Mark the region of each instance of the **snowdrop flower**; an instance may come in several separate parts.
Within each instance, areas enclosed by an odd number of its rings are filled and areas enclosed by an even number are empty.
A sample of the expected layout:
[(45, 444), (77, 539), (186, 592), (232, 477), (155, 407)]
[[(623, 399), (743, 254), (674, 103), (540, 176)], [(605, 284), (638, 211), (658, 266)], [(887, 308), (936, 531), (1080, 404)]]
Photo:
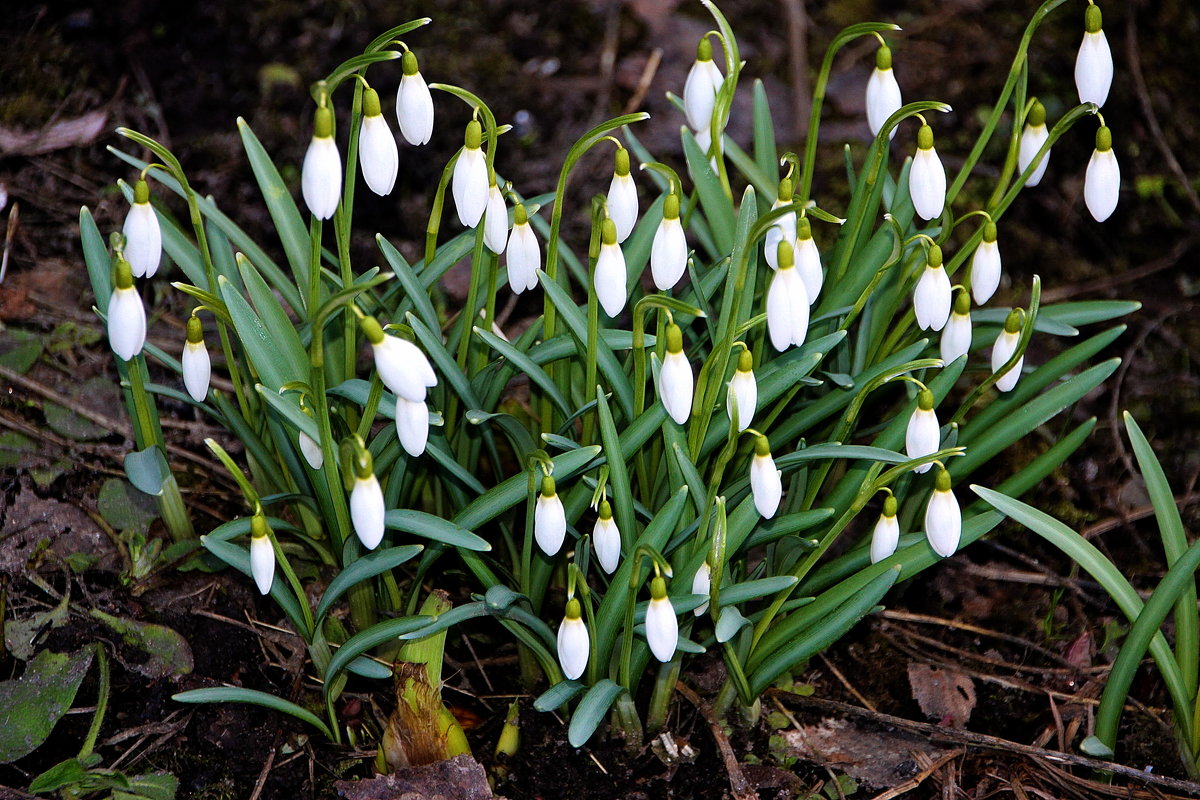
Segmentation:
[(680, 425), (685, 424), (689, 417), (694, 393), (694, 379), (691, 365), (683, 351), (682, 333), (679, 327), (672, 322), (668, 324), (666, 333), (667, 351), (660, 370), (659, 379), (660, 399), (669, 416)]
[(757, 385), (753, 370), (753, 356), (749, 349), (743, 349), (740, 354), (736, 370), (728, 385), (727, 400), (727, 413), (732, 422), (734, 415), (734, 410), (736, 405), (738, 433), (745, 431), (750, 425), (757, 408)]
[(885, 500), (882, 512), (873, 530), (870, 548), (870, 560), (872, 564), (879, 562), (895, 553), (898, 543), (900, 532), (897, 516), (898, 508), (898, 502), (894, 496), (889, 494)]
[(794, 249), (788, 242), (781, 240), (777, 250), (779, 268), (773, 275), (766, 299), (766, 308), (769, 337), (774, 348), (780, 352), (793, 345), (800, 346), (805, 342), (809, 319), (809, 300), (804, 282), (794, 266)]
[[(764, 257), (771, 269), (778, 269), (778, 248), (780, 240), (785, 240), (790, 243), (795, 242), (797, 231), (797, 220), (795, 212), (790, 212), (780, 217), (766, 233), (764, 239)], [(772, 210), (778, 209), (793, 202), (793, 184), (790, 178), (785, 178), (780, 181), (776, 200), (773, 204)]]
[(130, 265), (134, 277), (152, 277), (160, 265), (162, 250), (161, 230), (158, 218), (149, 201), (149, 187), (145, 179), (141, 177), (135, 185), (134, 200), (124, 221), (123, 232), (126, 241), (123, 253)]
[(1097, 222), (1103, 222), (1112, 214), (1117, 205), (1120, 185), (1120, 169), (1112, 145), (1111, 131), (1107, 126), (1101, 125), (1097, 132), (1095, 149), (1089, 161), (1085, 176), (1084, 192), (1085, 202), (1090, 213)]
[(997, 242), (997, 225), (990, 221), (984, 226), (982, 239), (972, 256), (970, 275), (971, 288), (976, 304), (982, 305), (990, 299), (998, 287), (1002, 272), (1002, 262)]
[[(940, 428), (934, 408), (934, 395), (928, 388), (922, 388), (918, 395), (918, 404), (909, 420), (906, 431), (906, 453), (910, 459), (918, 459), (934, 454), (940, 447)], [(925, 464), (915, 468), (914, 472), (923, 473), (930, 469), (931, 464)]]
[(926, 535), (930, 545), (937, 554), (943, 557), (951, 556), (956, 552), (961, 535), (962, 520), (960, 508), (951, 488), (951, 479), (947, 470), (941, 466), (935, 480), (935, 487), (927, 506), (924, 521)]
[(597, 297), (606, 314), (610, 317), (617, 317), (624, 308), (627, 298), (627, 272), (625, 259), (618, 241), (616, 223), (610, 218), (606, 218), (602, 224), (602, 242), (594, 270), (594, 284)]
[(919, 327), (923, 330), (930, 329), (938, 331), (944, 327), (949, 317), (952, 301), (952, 288), (948, 277), (943, 266), (943, 258), (941, 248), (935, 244), (929, 247), (926, 267), (916, 287), (914, 295), (914, 310)]
[(541, 489), (536, 501), (534, 516), (534, 533), (536, 542), (545, 554), (552, 557), (558, 553), (564, 541), (566, 530), (565, 509), (557, 493), (554, 479), (547, 475), (542, 478)]
[(482, 129), (479, 121), (473, 119), (466, 128), (464, 148), (460, 152), (454, 168), (452, 179), (452, 193), (459, 220), (466, 228), (473, 228), (478, 224), (488, 204), (489, 196), (489, 180), (486, 159), (481, 147), (482, 141)]
[(208, 392), (211, 375), (211, 364), (210, 357), (204, 344), (202, 325), (198, 317), (192, 315), (188, 321), (185, 347), (182, 353), (181, 362), (184, 385), (192, 399), (199, 403), (204, 401)]
[(314, 440), (306, 433), (301, 431), (298, 436), (298, 445), (301, 452), (306, 461), (313, 470), (320, 470), (323, 466), (324, 455), (320, 444)]
[(630, 174), (630, 157), (627, 149), (619, 146), (615, 156), (615, 167), (606, 198), (607, 213), (616, 225), (618, 243), (624, 242), (632, 231), (637, 220), (638, 210), (638, 198), (636, 186)]
[(645, 619), (645, 635), (652, 653), (657, 660), (664, 663), (672, 661), (678, 642), (678, 622), (672, 604), (667, 596), (665, 580), (660, 576), (655, 576), (651, 582), (651, 600), (647, 609)]
[(270, 538), (270, 529), (263, 514), (255, 514), (251, 520), (250, 562), (252, 576), (261, 595), (269, 594), (274, 578), (275, 556), (274, 551)]
[[(693, 577), (691, 592), (694, 595), (710, 595), (711, 587), (711, 568), (706, 561), (700, 565)], [(697, 618), (701, 616), (709, 609), (709, 601), (706, 601), (692, 611)]]
[[(1004, 327), (994, 343), (991, 356), (991, 365), (993, 373), (997, 373), (1009, 360), (1016, 351), (1019, 343), (1023, 312), (1019, 309), (1013, 309), (1008, 315), (1005, 321)], [(1024, 355), (1023, 353), (1011, 368), (1000, 375), (995, 384), (996, 388), (1002, 392), (1011, 391), (1016, 385), (1020, 377), (1023, 365)]]
[(398, 437), (403, 448), (410, 456), (417, 457), (423, 454), (427, 445), (429, 430), (429, 414), (427, 404), (422, 401), (411, 401), (397, 394), (396, 401), (396, 415), (395, 419)]
[(342, 169), (339, 152), (333, 137), (333, 110), (325, 105), (316, 109), (315, 115), (314, 134), (306, 153), (302, 167), (302, 196), (311, 214), (322, 220), (331, 218), (337, 210), (342, 188)]
[[(1046, 123), (1046, 111), (1042, 103), (1035, 99), (1026, 118), (1026, 122), (1019, 141), (1018, 164), (1018, 174), (1023, 174), (1033, 161), (1041, 147), (1050, 138)], [(1051, 152), (1047, 151), (1024, 185), (1030, 188), (1039, 184), (1046, 170)]]
[(372, 551), (382, 540), (385, 528), (385, 502), (381, 487), (373, 471), (373, 462), (370, 452), (360, 445), (355, 448), (354, 463), (354, 480), (349, 499), (349, 503), (352, 526), (362, 545)]
[(141, 352), (144, 346), (146, 335), (146, 320), (144, 307), (141, 298), (133, 284), (133, 278), (130, 263), (118, 254), (115, 259), (114, 290), (110, 296), (107, 308), (107, 326), (110, 345), (115, 354), (124, 361), (129, 361)]
[(396, 395), (413, 402), (424, 402), (428, 388), (437, 385), (437, 378), (427, 358), (414, 343), (385, 334), (378, 322), (372, 317), (366, 317), (360, 323), (363, 333), (372, 346), (376, 368), (384, 385)]
[(923, 124), (918, 133), (918, 149), (912, 160), (909, 176), (909, 185), (910, 195), (917, 215), (924, 220), (932, 220), (941, 216), (945, 205), (946, 193), (946, 175), (941, 161), (934, 147), (933, 131), (929, 125)]
[(807, 217), (801, 217), (797, 226), (797, 235), (794, 246), (794, 255), (796, 269), (804, 284), (810, 306), (815, 302), (823, 286), (823, 272), (819, 253), (811, 234), (811, 224)]
[[(900, 88), (893, 72), (891, 50), (882, 43), (876, 53), (876, 65), (866, 87), (866, 107), (868, 123), (872, 136), (877, 135), (889, 117), (901, 108), (902, 100)], [(895, 127), (889, 133), (889, 141), (896, 135)]]
[(484, 243), (494, 254), (499, 255), (504, 251), (509, 232), (507, 207), (497, 183), (494, 181), (489, 184), (484, 225)]
[(960, 291), (955, 299), (953, 309), (947, 324), (943, 329), (940, 344), (940, 354), (944, 364), (949, 364), (960, 357), (968, 354), (972, 343), (972, 324), (970, 314), (970, 298), (966, 291), (960, 287)]
[(754, 456), (751, 461), (749, 478), (755, 506), (759, 514), (765, 519), (773, 518), (781, 502), (782, 492), (781, 471), (776, 468), (770, 449), (769, 441), (766, 436), (759, 435), (756, 440)]
[(590, 643), (587, 629), (581, 618), (581, 609), (579, 600), (573, 597), (567, 602), (564, 618), (559, 627), (557, 635), (557, 645), (558, 657), (565, 679), (575, 680), (583, 674), (587, 665), (590, 649)]
[(685, 111), (690, 126), (697, 131), (710, 127), (717, 94), (723, 82), (722, 73), (713, 60), (711, 43), (706, 35), (698, 43), (696, 60), (690, 70), (686, 80), (683, 95)]
[(396, 106), (398, 123), (402, 134), (410, 145), (424, 145), (430, 140), (434, 117), (433, 101), (427, 85), (419, 70), (416, 55), (410, 50), (406, 50), (402, 58), (402, 67), (403, 75), (398, 89)]
[(516, 294), (520, 294), (524, 291), (536, 287), (537, 283), (536, 273), (541, 263), (540, 245), (528, 219), (528, 212), (523, 204), (518, 204), (514, 211), (514, 224), (509, 236), (506, 249), (507, 255), (508, 278), (511, 289)]
[(1111, 51), (1102, 28), (1102, 16), (1101, 9), (1089, 1), (1085, 14), (1085, 32), (1079, 49), (1075, 66), (1075, 81), (1081, 103), (1093, 103), (1098, 106), (1103, 106), (1109, 94), (1114, 70)]
[(364, 179), (370, 189), (377, 195), (386, 196), (392, 191), (398, 173), (398, 150), (396, 142), (386, 121), (382, 115), (378, 94), (373, 88), (366, 88), (363, 94), (363, 116), (360, 129), (359, 143), (360, 163)]
[(687, 247), (685, 235), (679, 218), (680, 202), (678, 194), (673, 191), (665, 198), (663, 218), (657, 229), (652, 244), (651, 259), (651, 270), (655, 285), (661, 292), (673, 288), (683, 275), (686, 268), (687, 256)]
[(600, 502), (598, 518), (593, 529), (593, 545), (597, 559), (606, 573), (612, 574), (617, 567), (621, 551), (621, 538), (619, 529), (613, 517), (611, 505), (607, 499)]

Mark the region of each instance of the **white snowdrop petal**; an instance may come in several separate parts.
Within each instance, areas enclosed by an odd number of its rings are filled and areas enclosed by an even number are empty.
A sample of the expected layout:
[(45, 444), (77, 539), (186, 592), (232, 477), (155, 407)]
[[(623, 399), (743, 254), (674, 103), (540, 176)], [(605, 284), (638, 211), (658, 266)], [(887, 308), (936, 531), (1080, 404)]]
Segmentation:
[(480, 148), (463, 148), (455, 165), (452, 180), (452, 192), (458, 217), (465, 228), (473, 228), (480, 222), (488, 203), (489, 187), (486, 159)]
[(659, 377), (661, 398), (664, 407), (672, 419), (680, 425), (687, 423), (693, 401), (694, 381), (691, 364), (682, 352), (676, 353), (668, 352), (664, 358)]
[[(906, 431), (906, 453), (911, 460), (931, 455), (939, 450), (940, 442), (940, 430), (935, 411), (931, 409), (925, 410), (917, 408), (910, 417)], [(918, 473), (923, 473), (929, 470), (933, 464), (926, 464), (914, 469)]]
[(962, 520), (960, 508), (952, 490), (943, 491), (935, 490), (932, 494), (926, 509), (925, 520), (926, 536), (932, 548), (939, 556), (946, 557), (953, 555), (957, 550), (961, 535)]
[(998, 287), (1002, 272), (1002, 260), (997, 242), (981, 241), (972, 257), (971, 276), (971, 290), (976, 304), (981, 305), (987, 302), (993, 295)]
[(423, 454), (427, 445), (429, 430), (429, 413), (426, 403), (419, 401), (414, 402), (398, 395), (396, 399), (396, 425), (398, 437), (403, 448), (411, 456), (416, 457)]
[(735, 371), (733, 378), (729, 382), (727, 397), (727, 415), (733, 420), (733, 405), (736, 401), (738, 419), (738, 426), (739, 432), (744, 431), (751, 425), (757, 406), (757, 383), (753, 372), (747, 372)]
[(668, 662), (673, 658), (678, 642), (678, 620), (668, 597), (650, 600), (645, 619), (646, 638), (652, 653), (657, 660), (664, 663)]
[(598, 519), (593, 529), (593, 545), (595, 554), (602, 568), (606, 573), (611, 574), (615, 571), (618, 565), (621, 549), (621, 542), (619, 529), (614, 518)]
[(565, 538), (566, 529), (565, 510), (560, 498), (557, 494), (547, 497), (539, 493), (535, 506), (534, 527), (535, 540), (544, 553), (549, 556), (555, 556), (561, 548)]
[(636, 223), (639, 208), (636, 186), (631, 175), (620, 175), (614, 174), (608, 190), (606, 202), (609, 216), (613, 221), (616, 227), (618, 244), (625, 241), (632, 231)]
[(211, 375), (211, 362), (209, 354), (203, 342), (187, 342), (182, 353), (181, 360), (182, 374), (185, 387), (192, 399), (199, 403), (204, 401), (208, 392)]
[(652, 243), (651, 260), (651, 271), (656, 286), (659, 290), (666, 291), (674, 287), (682, 277), (686, 269), (687, 251), (686, 237), (678, 217), (669, 219), (664, 218), (657, 229)]
[(331, 218), (335, 213), (340, 199), (342, 179), (342, 170), (339, 152), (333, 137), (318, 137), (314, 136), (307, 150), (302, 167), (302, 194), (306, 205), (312, 214), (322, 220)]
[[(866, 90), (866, 107), (868, 123), (872, 136), (876, 136), (889, 117), (902, 107), (901, 91), (892, 69), (881, 70), (877, 66), (869, 79)], [(896, 127), (889, 132), (889, 140), (895, 136)]]
[(320, 444), (314, 440), (307, 434), (301, 431), (298, 436), (298, 445), (304, 458), (311, 468), (318, 471), (322, 468), (324, 456)]
[(972, 338), (972, 325), (970, 315), (952, 313), (947, 324), (943, 330), (940, 345), (940, 354), (943, 361), (947, 365), (962, 356), (969, 354)]
[[(1012, 356), (1016, 351), (1020, 337), (1019, 331), (1011, 333), (1002, 329), (993, 346), (991, 360), (992, 372), (996, 373)], [(1016, 385), (1019, 380), (1023, 365), (1024, 355), (1022, 355), (1013, 367), (1000, 376), (995, 385), (1000, 392), (1010, 392)]]
[(425, 354), (413, 343), (394, 336), (385, 335), (380, 343), (372, 345), (376, 368), (384, 385), (396, 395), (414, 402), (421, 402), (425, 400), (427, 388), (436, 385), (437, 379)]
[(115, 289), (110, 298), (107, 310), (109, 343), (116, 355), (125, 361), (129, 361), (141, 352), (145, 344), (146, 332), (146, 319), (143, 303), (135, 287), (124, 289)]
[(1103, 30), (1092, 33), (1085, 33), (1076, 60), (1074, 77), (1081, 103), (1094, 103), (1098, 106), (1103, 106), (1108, 96), (1112, 81), (1114, 69), (1111, 51)]
[(686, 79), (683, 96), (686, 115), (690, 126), (696, 131), (710, 127), (717, 92), (723, 81), (722, 73), (712, 59), (704, 61), (695, 60)]
[(408, 143), (414, 145), (425, 145), (431, 137), (434, 117), (434, 109), (432, 97), (426, 82), (420, 72), (402, 77), (397, 94), (397, 111), (398, 123), (402, 134)]
[[(709, 595), (711, 590), (711, 569), (707, 562), (703, 562), (700, 566), (693, 577), (691, 588), (691, 593), (695, 595)], [(710, 602), (706, 601), (693, 610), (694, 616), (699, 617), (703, 615), (709, 608)]]
[(946, 176), (941, 160), (933, 147), (926, 149), (919, 148), (913, 158), (909, 176), (910, 195), (917, 215), (926, 220), (937, 219), (942, 213), (945, 205), (946, 189)]
[[(797, 218), (795, 212), (782, 215), (766, 233), (764, 239), (764, 257), (771, 269), (778, 269), (778, 245), (781, 240), (785, 240), (795, 243), (797, 234)], [(787, 204), (777, 200), (773, 203), (772, 211)]]
[(384, 535), (385, 503), (381, 487), (375, 475), (372, 474), (366, 478), (357, 477), (350, 495), (350, 512), (353, 527), (362, 545), (371, 551), (378, 546)]
[(776, 468), (775, 463), (770, 454), (765, 455), (755, 455), (752, 460), (749, 477), (755, 506), (759, 514), (765, 519), (773, 518), (778, 509), (782, 495), (781, 472)]
[(502, 194), (497, 185), (491, 185), (488, 190), (484, 228), (484, 242), (488, 249), (497, 255), (503, 254), (508, 236), (508, 211)]
[(897, 549), (900, 532), (897, 516), (888, 517), (882, 513), (873, 530), (870, 548), (870, 560), (873, 564), (891, 556)]
[(1114, 212), (1118, 202), (1120, 183), (1120, 169), (1114, 152), (1111, 148), (1104, 151), (1094, 150), (1088, 164), (1085, 176), (1084, 193), (1085, 202), (1090, 213), (1096, 221), (1103, 222)]
[(590, 648), (590, 643), (586, 627), (581, 618), (564, 618), (559, 627), (557, 635), (557, 645), (558, 657), (565, 679), (574, 680), (582, 676), (586, 669)]
[(617, 317), (623, 309), (627, 300), (627, 270), (623, 253), (619, 244), (603, 244), (595, 268), (594, 280), (597, 297), (606, 314), (610, 317)]
[[(1018, 163), (1018, 174), (1023, 174), (1032, 162), (1040, 149), (1050, 136), (1047, 128), (1044, 124), (1036, 126), (1027, 125), (1023, 131), (1019, 142)], [(1025, 187), (1031, 187), (1038, 185), (1043, 178), (1050, 159), (1050, 151), (1048, 150), (1043, 157), (1026, 182)]]
[(360, 163), (364, 179), (371, 191), (378, 195), (383, 196), (389, 195), (394, 186), (398, 171), (398, 148), (391, 131), (382, 115), (363, 116), (360, 132)]
[(919, 327), (923, 330), (930, 329), (937, 331), (944, 327), (949, 318), (952, 302), (952, 288), (944, 268), (927, 266), (917, 284), (914, 296), (914, 310)]
[(257, 588), (262, 595), (268, 594), (272, 586), (274, 577), (275, 555), (268, 535), (251, 537), (250, 548), (250, 558), (251, 572)]
[(134, 277), (152, 277), (156, 272), (160, 264), (162, 252), (161, 230), (157, 216), (149, 202), (141, 203), (133, 202), (123, 224), (123, 231), (126, 241), (123, 254), (129, 263)]
[(806, 239), (796, 239), (794, 246), (795, 268), (805, 287), (807, 298), (810, 305), (815, 302), (823, 286), (823, 272), (819, 252), (814, 241), (811, 237)]
[(506, 249), (507, 255), (508, 279), (513, 292), (519, 294), (528, 289), (534, 288), (537, 283), (536, 272), (540, 267), (541, 261), (540, 244), (529, 223), (514, 225), (510, 234)]

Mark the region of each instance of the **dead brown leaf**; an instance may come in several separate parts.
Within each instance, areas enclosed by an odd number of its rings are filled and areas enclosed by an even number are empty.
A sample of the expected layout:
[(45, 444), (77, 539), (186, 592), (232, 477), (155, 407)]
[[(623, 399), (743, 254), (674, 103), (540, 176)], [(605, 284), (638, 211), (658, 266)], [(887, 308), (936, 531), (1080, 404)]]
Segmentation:
[(44, 154), (62, 149), (89, 144), (97, 138), (107, 125), (108, 115), (107, 111), (92, 111), (81, 116), (61, 121), (35, 131), (22, 131), (0, 126), (0, 155), (9, 156), (28, 156)]
[(938, 724), (954, 728), (964, 728), (976, 704), (976, 695), (972, 679), (961, 672), (926, 664), (910, 663), (908, 667), (908, 677), (913, 696), (921, 709), (927, 716), (938, 720)]

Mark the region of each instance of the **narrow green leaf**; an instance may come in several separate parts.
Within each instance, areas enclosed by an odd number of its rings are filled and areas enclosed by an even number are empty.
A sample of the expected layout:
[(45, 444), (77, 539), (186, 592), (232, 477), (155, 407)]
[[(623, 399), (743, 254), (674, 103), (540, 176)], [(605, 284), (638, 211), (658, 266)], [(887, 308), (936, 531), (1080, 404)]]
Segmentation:
[(586, 687), (577, 681), (560, 681), (536, 698), (533, 705), (536, 710), (543, 712), (547, 712), (556, 710), (578, 695)]
[(718, 255), (732, 252), (736, 217), (731, 200), (725, 193), (718, 177), (710, 164), (707, 156), (696, 141), (691, 131), (683, 126), (681, 133), (685, 157), (688, 165), (688, 169), (700, 198), (700, 203), (715, 240)]
[[(248, 577), (252, 577), (249, 552), (244, 548), (216, 536), (215, 533), (200, 538), (202, 546), (219, 559)], [(288, 585), (277, 574), (272, 584), (269, 594), (285, 613), (295, 628), (306, 638), (310, 635), (305, 618), (298, 601)], [(246, 533), (249, 529), (248, 517), (245, 521)], [(225, 528), (224, 524), (218, 530)]]
[(483, 407), (469, 381), (442, 342), (441, 337), (410, 312), (406, 317), (409, 324), (431, 359), (437, 367), (438, 371), (461, 399), (467, 408)]
[(293, 428), (308, 435), (314, 441), (320, 441), (320, 434), (316, 420), (303, 412), (299, 406), (296, 393), (290, 392), (283, 394), (272, 391), (261, 384), (256, 384), (255, 388), (267, 404), (275, 411)]
[[(528, 475), (523, 472), (509, 478), (491, 489), (473, 501), (453, 518), (453, 522), (468, 530), (477, 529), (525, 500), (528, 489)], [(600, 446), (588, 446), (553, 457), (555, 479), (561, 484), (578, 473), (601, 453)]]
[(568, 740), (573, 747), (582, 747), (591, 737), (615, 701), (625, 690), (610, 679), (605, 678), (593, 685), (581, 701), (572, 717), (568, 731)]
[(323, 721), (310, 711), (288, 700), (260, 691), (238, 687), (212, 687), (185, 691), (171, 696), (175, 701), (183, 703), (226, 703), (235, 702), (256, 705), (288, 714), (313, 726), (328, 738), (333, 739), (331, 731)]
[[(405, 293), (405, 300), (412, 305), (420, 319), (431, 329), (437, 329), (440, 325), (437, 314), (429, 298), (427, 287), (423, 286), (415, 271), (399, 251), (380, 234), (376, 234), (376, 241), (379, 249), (395, 274)], [(402, 304), (397, 310), (402, 314), (406, 308)]]
[(381, 622), (352, 636), (332, 656), (323, 677), (327, 694), (335, 684), (337, 676), (353, 661), (364, 653), (380, 645), (398, 638), (403, 635), (426, 625), (430, 618), (426, 616), (407, 616)]
[(351, 587), (363, 581), (390, 570), (410, 560), (422, 552), (424, 548), (419, 545), (405, 545), (371, 552), (348, 565), (330, 582), (322, 596), (315, 613), (316, 624), (320, 625), (325, 615), (337, 600)]
[(760, 598), (794, 586), (798, 581), (794, 576), (784, 575), (759, 579), (736, 584), (722, 589), (720, 599), (722, 607), (731, 606), (747, 601)]
[[(309, 357), (292, 322), (271, 289), (255, 267), (244, 255), (240, 253), (235, 257), (241, 278), (256, 312), (271, 335), (277, 349), (286, 360), (286, 372), (301, 378), (307, 377), (309, 370)], [(233, 285), (228, 289), (233, 292)]]
[(101, 234), (89, 209), (85, 206), (80, 209), (79, 221), (82, 249), (96, 305), (101, 313), (106, 313), (109, 300), (113, 291), (111, 258), (108, 252), (106, 242)]
[[(764, 176), (773, 177), (778, 174), (779, 164), (774, 125), (766, 91), (762, 79), (755, 79), (753, 87), (754, 162)], [(757, 187), (768, 202), (772, 197), (772, 187), (768, 185), (764, 187)]]
[(564, 416), (570, 415), (571, 410), (565, 397), (543, 369), (525, 354), (515, 348), (499, 336), (478, 327), (472, 327), (473, 333), (499, 354), (510, 361), (523, 372), (540, 388), (545, 391)]
[(385, 513), (385, 526), (426, 538), (452, 546), (485, 553), (493, 548), (489, 543), (474, 533), (454, 523), (428, 513), (411, 509), (393, 509)]
[(289, 361), (277, 347), (273, 336), (244, 298), (234, 290), (233, 286), (226, 280), (219, 278), (218, 283), (221, 296), (233, 321), (239, 339), (245, 348), (251, 363), (267, 388), (276, 392), (284, 385), (292, 381), (303, 380), (307, 374), (294, 374), (288, 368)]
[(601, 440), (609, 471), (609, 480), (613, 495), (613, 512), (624, 543), (634, 541), (637, 534), (633, 496), (625, 457), (623, 456), (620, 441), (612, 414), (606, 397), (600, 387), (596, 387), (597, 408)]

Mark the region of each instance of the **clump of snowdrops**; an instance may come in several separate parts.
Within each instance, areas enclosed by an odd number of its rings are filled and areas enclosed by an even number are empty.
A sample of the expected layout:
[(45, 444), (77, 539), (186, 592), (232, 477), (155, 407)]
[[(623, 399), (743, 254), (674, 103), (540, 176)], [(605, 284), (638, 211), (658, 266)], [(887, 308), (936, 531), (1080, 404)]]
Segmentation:
[[(391, 29), (313, 86), (313, 135), (302, 169), (302, 209), (245, 120), (237, 127), (279, 239), (255, 243), (212, 199), (199, 196), (174, 155), (142, 133), (119, 131), (153, 154), (151, 163), (113, 151), (139, 171), (124, 232), (108, 248), (86, 208), (81, 217), (84, 252), (138, 435), (126, 468), (136, 486), (157, 495), (171, 532), (187, 543), (192, 525), (164, 455), (157, 403), (189, 402), (242, 444), (237, 459), (209, 440), (245, 497), (246, 513), (199, 538), (209, 553), (251, 577), (305, 640), (324, 693), (324, 714), (257, 691), (220, 687), (179, 694), (179, 701), (256, 701), (298, 716), (338, 741), (346, 737), (334, 709), (349, 674), (390, 679), (393, 660), (467, 622), (506, 630), (518, 644), (523, 681), (545, 689), (535, 706), (568, 714), (572, 744), (584, 744), (606, 717), (630, 740), (664, 725), (676, 682), (696, 654), (718, 653), (727, 674), (716, 707), (753, 706), (763, 690), (794, 672), (882, 603), (889, 589), (989, 533), (1003, 517), (960, 491), (981, 468), (997, 493), (1019, 497), (1078, 448), (1096, 421), (1070, 429), (1001, 476), (996, 456), (1097, 387), (1118, 362), (1087, 363), (1122, 332), (1114, 326), (1035, 364), (1025, 357), (1032, 336), (1070, 336), (1136, 307), (1107, 301), (1040, 306), (1040, 279), (1005, 290), (1021, 307), (994, 305), (1002, 277), (1003, 217), (1013, 202), (1046, 176), (1052, 145), (1077, 124), (1096, 119), (1096, 151), (1086, 169), (1086, 206), (1099, 221), (1113, 212), (1120, 187), (1112, 135), (1099, 114), (1113, 73), (1098, 6), (1088, 5), (1076, 76), (1081, 101), (1051, 124), (1027, 58), (1036, 28), (1065, 0), (1045, 1), (1033, 15), (990, 116), (957, 174), (947, 173), (935, 147), (940, 100), (902, 100), (903, 58), (889, 48), (890, 23), (854, 24), (834, 38), (819, 69), (804, 153), (780, 152), (762, 84), (745, 85), (736, 37), (719, 9), (705, 0), (716, 27), (702, 38), (681, 98), (683, 162), (673, 168), (646, 150), (636, 135), (646, 113), (618, 116), (583, 134), (565, 155), (554, 193), (528, 198), (503, 177), (506, 126), (475, 93), (423, 78), (414, 45), (425, 18)], [(435, 190), (423, 253), (407, 255), (378, 233), (379, 264), (351, 264), (349, 244), (360, 173), (369, 191), (386, 196), (407, 159), (424, 158), (439, 106), (462, 101), (473, 115)], [(866, 99), (871, 141), (845, 148), (849, 197), (833, 196), (814, 183), (820, 116), (831, 65), (843, 46), (863, 36), (879, 39)], [(173, 286), (196, 301), (180, 357), (147, 343), (142, 294), (165, 251), (178, 268)], [(565, 201), (577, 166), (612, 159), (612, 184), (583, 208)], [(524, 331), (499, 326), (496, 307), (508, 293), (531, 294), (543, 313)], [(465, 258), (472, 276), (464, 308), (438, 312), (439, 279)], [(473, 598), (452, 608), (429, 602), (445, 570), (465, 570), (476, 584)], [(725, 134), (736, 91), (753, 93), (753, 142), (737, 143)], [(590, 224), (590, 238), (563, 236), (565, 218)], [(986, 180), (973, 174), (983, 156), (998, 159)], [(187, 206), (180, 222), (168, 211), (172, 193)], [(149, 366), (183, 384), (150, 382)], [(227, 391), (211, 387), (211, 372), (227, 377)], [(392, 130), (392, 93), (403, 149)], [(318, 569), (337, 576), (314, 588)], [(1085, 167), (1055, 161), (1059, 174)], [(332, 611), (348, 600), (348, 621)]]

